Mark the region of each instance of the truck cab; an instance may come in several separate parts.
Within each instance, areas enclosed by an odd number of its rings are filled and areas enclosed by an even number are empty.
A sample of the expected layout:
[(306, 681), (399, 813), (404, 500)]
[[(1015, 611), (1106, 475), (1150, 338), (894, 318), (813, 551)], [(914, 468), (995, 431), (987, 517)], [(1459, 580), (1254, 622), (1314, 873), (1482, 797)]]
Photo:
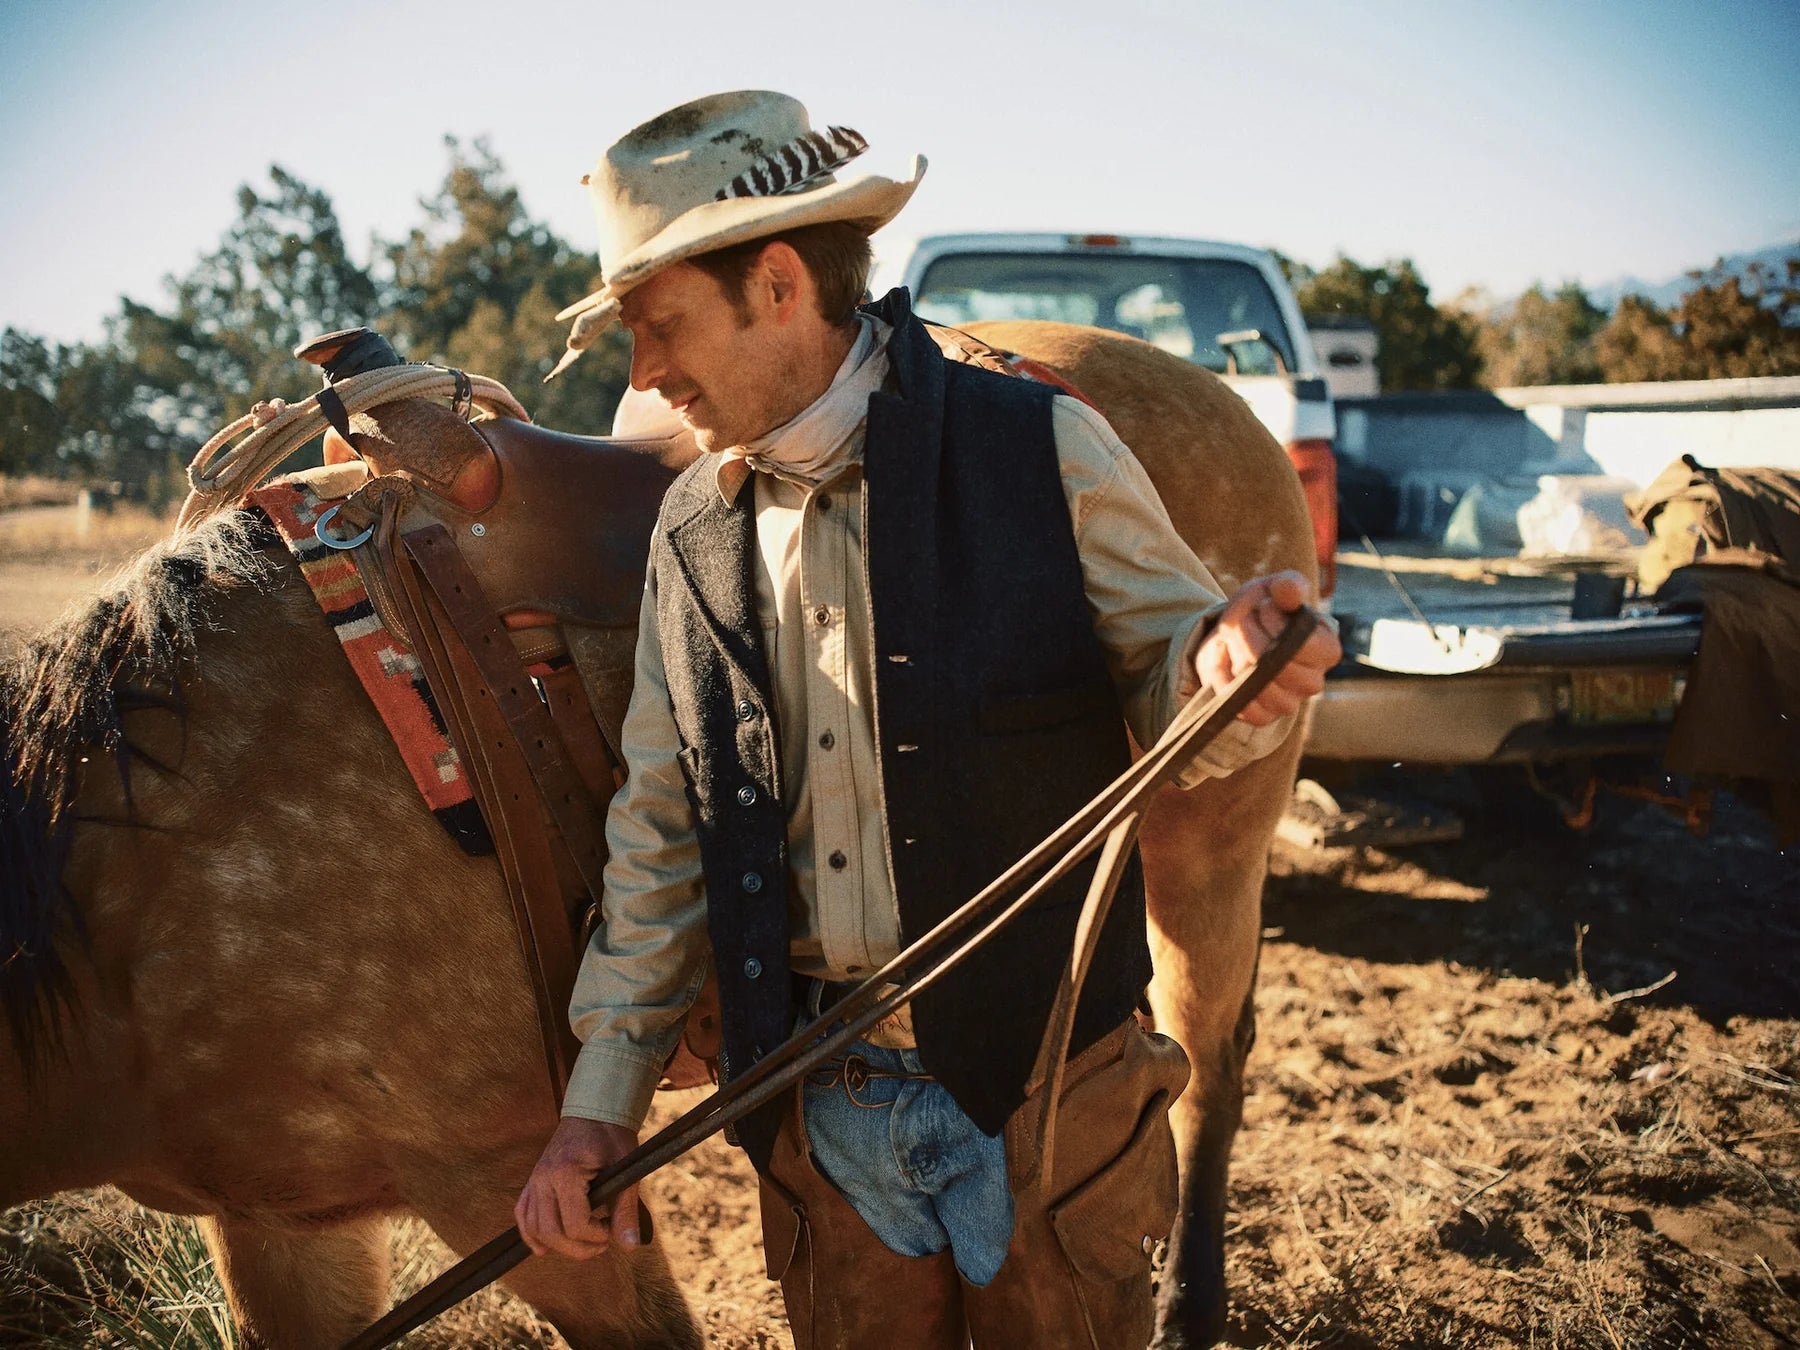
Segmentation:
[(918, 240), (899, 263), (883, 265), (875, 292), (889, 285), (907, 285), (920, 318), (954, 328), (982, 320), (1037, 319), (1096, 326), (1138, 337), (1216, 373), (1238, 393), (1286, 450), (1300, 475), (1313, 523), (1322, 594), (1329, 596), (1334, 584), (1337, 519), (1334, 412), (1329, 390), (1291, 289), (1271, 254), (1247, 246), (1213, 241), (1106, 234), (984, 234), (935, 235)]

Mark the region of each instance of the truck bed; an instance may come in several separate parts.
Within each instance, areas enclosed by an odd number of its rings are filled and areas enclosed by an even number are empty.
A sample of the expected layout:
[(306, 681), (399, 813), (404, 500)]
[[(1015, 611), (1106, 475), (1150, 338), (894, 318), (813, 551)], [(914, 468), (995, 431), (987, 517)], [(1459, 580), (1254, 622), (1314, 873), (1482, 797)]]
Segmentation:
[(1625, 579), (1633, 567), (1630, 554), (1583, 557), (1445, 557), (1424, 541), (1387, 541), (1375, 553), (1363, 545), (1339, 549), (1337, 589), (1333, 601), (1349, 663), (1376, 670), (1417, 674), (1455, 674), (1508, 666), (1606, 665), (1680, 663), (1692, 658), (1699, 638), (1698, 616), (1658, 614), (1647, 601), (1628, 600), (1616, 618), (1573, 619), (1578, 574)]
[(1440, 764), (1533, 761), (1654, 750), (1665, 736), (1699, 642), (1700, 616), (1658, 614), (1647, 601), (1629, 600), (1616, 618), (1576, 619), (1571, 615), (1580, 573), (1624, 579), (1632, 566), (1628, 555), (1577, 558), (1445, 557), (1430, 543), (1397, 541), (1339, 551), (1338, 584), (1333, 603), (1346, 653), (1314, 712), (1307, 751), (1324, 759), (1405, 761)]

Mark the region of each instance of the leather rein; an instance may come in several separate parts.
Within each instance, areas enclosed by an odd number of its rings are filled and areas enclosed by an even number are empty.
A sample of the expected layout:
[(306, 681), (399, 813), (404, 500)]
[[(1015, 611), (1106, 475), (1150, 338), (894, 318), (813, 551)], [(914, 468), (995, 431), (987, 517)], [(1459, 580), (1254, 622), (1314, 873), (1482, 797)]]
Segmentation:
[[(1077, 921), (1075, 939), (1027, 1088), (1029, 1106), (1035, 1103), (1034, 1154), (1018, 1172), (1026, 1184), (1048, 1185), (1054, 1144), (1055, 1106), (1081, 988), (1143, 817), (1155, 793), (1169, 783), (1247, 707), (1297, 654), (1322, 620), (1309, 608), (1301, 608), (1258, 661), (1217, 694), (1203, 689), (1184, 706), (1154, 747), (1010, 869), (755, 1065), (594, 1177), (587, 1196), (595, 1208), (789, 1089), (797, 1080), (838, 1056), (875, 1024), (936, 983), (1097, 849), (1101, 855)], [(515, 1226), (470, 1254), (344, 1345), (346, 1350), (379, 1350), (497, 1280), (531, 1254)]]

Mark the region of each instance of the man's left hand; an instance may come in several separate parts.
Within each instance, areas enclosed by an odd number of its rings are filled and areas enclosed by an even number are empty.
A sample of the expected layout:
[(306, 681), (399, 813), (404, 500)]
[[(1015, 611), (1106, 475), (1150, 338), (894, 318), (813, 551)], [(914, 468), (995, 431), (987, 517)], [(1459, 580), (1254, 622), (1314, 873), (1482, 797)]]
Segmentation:
[[(1312, 588), (1299, 572), (1285, 571), (1247, 581), (1230, 599), (1194, 656), (1197, 674), (1205, 687), (1221, 690), (1266, 652), (1283, 630), (1288, 618), (1309, 600)], [(1311, 634), (1297, 655), (1238, 717), (1252, 725), (1261, 727), (1295, 712), (1323, 690), (1326, 672), (1339, 662), (1343, 653), (1334, 626), (1328, 619)]]

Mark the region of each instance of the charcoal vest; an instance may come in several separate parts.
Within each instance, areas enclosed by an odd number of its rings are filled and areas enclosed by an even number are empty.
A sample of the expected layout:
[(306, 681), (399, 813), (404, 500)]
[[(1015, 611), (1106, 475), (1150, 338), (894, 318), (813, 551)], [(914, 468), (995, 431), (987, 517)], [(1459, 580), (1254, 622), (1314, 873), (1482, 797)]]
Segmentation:
[[(875, 731), (903, 940), (913, 940), (1003, 872), (1129, 764), (1129, 745), (1117, 696), (1092, 626), (1053, 438), (1050, 387), (945, 360), (898, 289), (870, 310), (893, 325), (890, 389), (870, 396), (864, 453), (864, 555), (874, 633)], [(662, 653), (707, 885), (709, 927), (722, 1001), (725, 1074), (738, 1074), (792, 1034), (798, 1005), (789, 966), (787, 818), (768, 664), (755, 607), (754, 491), (725, 503), (716, 487), (716, 460), (705, 455), (670, 487), (652, 544)], [(1087, 863), (913, 1006), (922, 1061), (983, 1130), (996, 1135), (1019, 1102), (1073, 938), (1075, 920), (1093, 865)], [(1141, 874), (1135, 858), (1122, 883), (1079, 1008), (1073, 1048), (1084, 1048), (1128, 1017), (1150, 975)], [(739, 1138), (761, 1167), (780, 1116), (776, 1105), (740, 1125)]]

